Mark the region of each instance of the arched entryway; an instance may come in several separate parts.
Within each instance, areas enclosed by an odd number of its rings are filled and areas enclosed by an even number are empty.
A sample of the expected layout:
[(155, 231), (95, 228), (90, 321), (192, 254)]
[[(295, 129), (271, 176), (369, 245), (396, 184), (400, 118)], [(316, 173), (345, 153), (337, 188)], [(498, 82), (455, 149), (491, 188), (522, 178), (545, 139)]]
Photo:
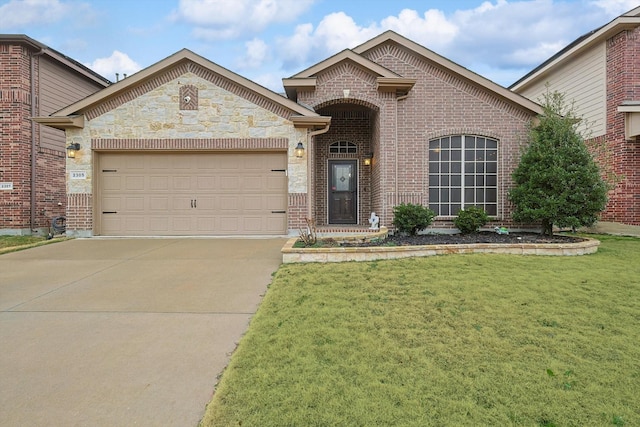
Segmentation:
[(328, 132), (314, 137), (313, 185), (314, 211), (316, 224), (320, 226), (346, 226), (367, 225), (371, 213), (379, 204), (380, 200), (376, 159), (375, 155), (379, 142), (379, 116), (377, 107), (343, 100), (337, 100), (317, 107), (315, 111), (323, 116), (331, 116), (331, 126)]

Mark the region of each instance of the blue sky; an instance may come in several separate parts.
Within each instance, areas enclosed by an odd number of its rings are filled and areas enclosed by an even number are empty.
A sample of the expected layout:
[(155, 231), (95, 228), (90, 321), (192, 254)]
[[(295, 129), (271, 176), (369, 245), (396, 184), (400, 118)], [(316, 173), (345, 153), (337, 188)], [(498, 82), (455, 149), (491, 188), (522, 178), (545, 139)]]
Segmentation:
[(640, 0), (490, 0), (233, 0), (0, 0), (0, 34), (25, 34), (79, 61), (111, 80), (115, 80), (115, 72), (131, 74), (157, 62), (183, 48), (188, 48), (214, 62), (278, 92), (282, 91), (281, 79), (292, 75), (344, 49), (356, 46), (390, 28), (439, 54), (504, 86), (508, 86), (578, 37), (605, 24), (619, 15), (640, 5)]

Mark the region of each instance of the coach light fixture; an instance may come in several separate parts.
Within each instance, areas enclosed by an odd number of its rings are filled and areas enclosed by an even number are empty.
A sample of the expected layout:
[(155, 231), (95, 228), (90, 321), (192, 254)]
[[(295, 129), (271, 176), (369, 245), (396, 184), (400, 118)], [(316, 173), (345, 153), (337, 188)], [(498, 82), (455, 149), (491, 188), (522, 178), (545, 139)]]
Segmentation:
[(295, 149), (295, 154), (297, 158), (302, 158), (305, 150), (303, 145), (302, 142), (298, 142), (298, 143)]
[(372, 163), (373, 153), (369, 153), (364, 159), (364, 165), (366, 166), (370, 166)]
[(76, 152), (80, 150), (80, 144), (78, 143), (71, 143), (66, 147), (68, 158), (75, 158)]

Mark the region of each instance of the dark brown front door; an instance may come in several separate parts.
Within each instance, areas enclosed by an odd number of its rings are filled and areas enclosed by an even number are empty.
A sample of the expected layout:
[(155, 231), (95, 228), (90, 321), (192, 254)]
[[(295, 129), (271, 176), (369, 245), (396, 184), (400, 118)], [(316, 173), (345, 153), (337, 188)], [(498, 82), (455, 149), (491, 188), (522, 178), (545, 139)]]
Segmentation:
[(357, 160), (338, 160), (329, 162), (329, 224), (357, 224)]

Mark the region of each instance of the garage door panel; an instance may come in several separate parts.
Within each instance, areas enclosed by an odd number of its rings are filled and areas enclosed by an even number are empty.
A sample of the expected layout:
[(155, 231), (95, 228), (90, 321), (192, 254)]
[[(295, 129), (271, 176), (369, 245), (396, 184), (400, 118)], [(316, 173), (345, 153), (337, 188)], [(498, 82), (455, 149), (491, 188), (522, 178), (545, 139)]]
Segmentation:
[(165, 196), (158, 197), (154, 196), (149, 198), (149, 210), (152, 212), (157, 211), (161, 211), (166, 213), (169, 209), (170, 203), (169, 197)]
[(127, 197), (125, 200), (125, 204), (124, 209), (128, 211), (136, 212), (144, 212), (145, 210), (145, 201), (144, 197)]
[[(99, 156), (100, 175), (98, 180), (99, 204), (98, 234), (109, 235), (202, 235), (286, 234), (286, 213), (272, 213), (287, 211), (286, 153), (202, 153), (194, 154), (172, 153), (106, 153)], [(103, 214), (103, 212), (118, 212), (115, 214)]]
[(122, 180), (120, 176), (113, 176), (111, 173), (103, 178), (102, 188), (103, 192), (114, 191), (118, 191), (122, 190)]
[(165, 176), (149, 176), (149, 189), (153, 191), (165, 191), (169, 190), (169, 177)]

